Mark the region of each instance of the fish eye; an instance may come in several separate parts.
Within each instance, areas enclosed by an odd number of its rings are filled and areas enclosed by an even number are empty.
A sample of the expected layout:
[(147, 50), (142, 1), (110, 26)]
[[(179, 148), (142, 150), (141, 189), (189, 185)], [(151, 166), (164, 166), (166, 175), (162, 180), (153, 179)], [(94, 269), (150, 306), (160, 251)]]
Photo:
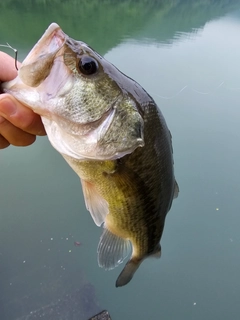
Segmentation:
[(85, 75), (91, 75), (97, 72), (98, 68), (98, 64), (96, 60), (90, 56), (87, 56), (85, 55), (81, 57), (78, 63), (78, 66), (81, 73)]

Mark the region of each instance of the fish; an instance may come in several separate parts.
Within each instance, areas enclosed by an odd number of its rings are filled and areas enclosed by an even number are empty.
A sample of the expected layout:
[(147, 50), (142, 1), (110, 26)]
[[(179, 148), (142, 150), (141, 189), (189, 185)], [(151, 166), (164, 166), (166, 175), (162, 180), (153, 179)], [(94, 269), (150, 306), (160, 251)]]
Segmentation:
[(162, 113), (151, 96), (135, 81), (123, 73), (84, 42), (75, 40), (65, 34), (58, 24), (52, 23), (21, 64), (16, 78), (3, 84), (3, 90), (40, 115), (51, 144), (59, 152), (80, 178), (86, 206), (96, 225), (103, 228), (97, 250), (99, 267), (111, 270), (123, 262), (125, 258), (131, 255), (116, 281), (116, 288), (129, 283), (142, 261), (149, 257), (161, 257), (161, 241), (166, 216), (179, 192), (179, 188), (175, 179), (172, 142), (172, 137)]

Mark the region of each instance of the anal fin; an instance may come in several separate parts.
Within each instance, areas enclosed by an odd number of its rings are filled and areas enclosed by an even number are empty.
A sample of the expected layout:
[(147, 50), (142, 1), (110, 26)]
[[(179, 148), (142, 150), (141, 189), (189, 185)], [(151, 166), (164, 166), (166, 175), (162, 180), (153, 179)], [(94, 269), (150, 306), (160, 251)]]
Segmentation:
[(94, 221), (97, 226), (101, 226), (102, 222), (103, 224), (107, 215), (109, 210), (108, 207), (108, 203), (99, 193), (96, 189), (94, 185), (86, 181), (81, 179), (81, 181), (85, 202), (85, 204), (87, 209), (90, 213)]
[(99, 266), (104, 268), (107, 270), (113, 269), (114, 268), (118, 265), (123, 262), (123, 261), (127, 256), (131, 248), (130, 241), (122, 238), (115, 235), (106, 228), (104, 228), (103, 233), (100, 239), (97, 251), (98, 253), (98, 262)]

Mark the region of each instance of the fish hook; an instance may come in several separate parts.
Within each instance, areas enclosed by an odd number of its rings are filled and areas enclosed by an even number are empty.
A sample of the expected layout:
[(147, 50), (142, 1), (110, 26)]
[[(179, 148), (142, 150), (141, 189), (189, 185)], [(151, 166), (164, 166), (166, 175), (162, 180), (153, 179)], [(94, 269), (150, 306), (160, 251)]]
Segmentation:
[(15, 67), (18, 72), (17, 62), (18, 52), (18, 50), (14, 48), (8, 43), (5, 44), (7, 45), (0, 44), (1, 47), (4, 47), (12, 49), (15, 53)]

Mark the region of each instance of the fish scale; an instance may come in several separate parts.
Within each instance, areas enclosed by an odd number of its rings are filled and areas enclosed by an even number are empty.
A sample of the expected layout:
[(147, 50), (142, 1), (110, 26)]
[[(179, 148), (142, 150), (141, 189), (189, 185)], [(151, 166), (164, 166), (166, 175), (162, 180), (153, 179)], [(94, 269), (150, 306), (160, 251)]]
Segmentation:
[(66, 35), (57, 24), (52, 23), (24, 60), (15, 79), (2, 85), (3, 90), (9, 93), (41, 116), (49, 139), (54, 148), (60, 153), (80, 178), (86, 206), (97, 226), (103, 226), (103, 232), (97, 248), (99, 265), (106, 269), (111, 269), (119, 265), (131, 252), (131, 256), (116, 281), (116, 287), (125, 285), (130, 281), (143, 260), (151, 256), (160, 257), (161, 251), (160, 243), (166, 216), (171, 207), (173, 198), (178, 195), (178, 186), (174, 177), (172, 142), (171, 135), (163, 116), (153, 99), (138, 83), (121, 72), (86, 44), (75, 40)]

